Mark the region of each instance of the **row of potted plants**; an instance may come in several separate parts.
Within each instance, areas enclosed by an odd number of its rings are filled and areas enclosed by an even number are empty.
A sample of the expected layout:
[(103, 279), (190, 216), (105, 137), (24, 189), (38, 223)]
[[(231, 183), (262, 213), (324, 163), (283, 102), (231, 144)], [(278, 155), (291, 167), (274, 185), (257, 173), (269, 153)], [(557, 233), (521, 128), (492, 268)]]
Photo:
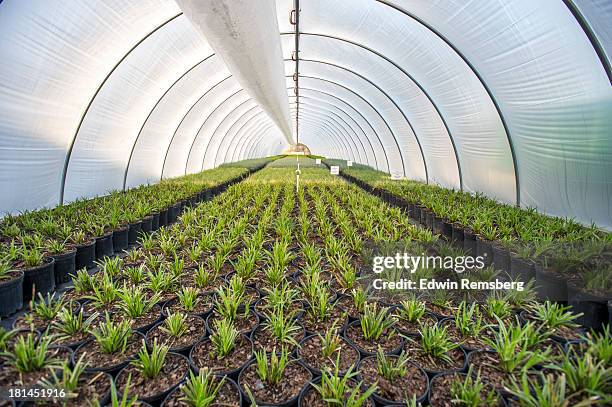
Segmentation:
[[(105, 258), (94, 275), (81, 270), (73, 277), (73, 288), (60, 297), (51, 296), (32, 303), (30, 312), (14, 321), (14, 330), (0, 334), (0, 344), (6, 351), (0, 359), (0, 386), (37, 383), (40, 379), (79, 394), (69, 405), (83, 405), (90, 400), (123, 402), (160, 403), (171, 406), (255, 403), (259, 405), (361, 405), (387, 404), (414, 405), (427, 399), (434, 405), (444, 405), (455, 398), (468, 405), (486, 405), (492, 399), (519, 403), (536, 388), (558, 397), (561, 390), (551, 392), (548, 386), (566, 377), (580, 377), (579, 384), (566, 385), (562, 390), (577, 398), (593, 397), (599, 403), (609, 389), (610, 335), (584, 336), (574, 325), (575, 315), (553, 303), (537, 304), (523, 296), (489, 296), (476, 303), (434, 295), (423, 298), (373, 295), (367, 284), (367, 251), (389, 240), (434, 245), (438, 241), (432, 233), (409, 222), (402, 212), (318, 169), (303, 170), (301, 188), (296, 191), (292, 172), (277, 168), (260, 171), (213, 200), (185, 210), (176, 224), (140, 237), (140, 245), (122, 258)], [(584, 384), (584, 372), (576, 367), (569, 346), (592, 359), (588, 375), (600, 374), (605, 380)], [(35, 365), (24, 366), (20, 361), (25, 354), (39, 356)], [(555, 381), (538, 380), (543, 373), (554, 375)], [(555, 348), (561, 359), (551, 357)], [(528, 391), (523, 388), (523, 372)]]
[(342, 172), (345, 178), (408, 212), (411, 217), (438, 235), (457, 244), (473, 255), (483, 256), (487, 264), (492, 264), (499, 270), (523, 281), (535, 280), (540, 298), (570, 303), (578, 313), (583, 313), (580, 322), (588, 326), (597, 327), (609, 322), (611, 317), (609, 301), (612, 296), (612, 246), (610, 234), (595, 227), (585, 227), (570, 219), (549, 217), (539, 213), (534, 208), (524, 209), (499, 203), (480, 194), (476, 195), (412, 181), (391, 181), (386, 174), (370, 169), (347, 169)]
[(253, 169), (237, 168), (208, 170), (202, 173), (164, 181), (158, 184), (138, 187), (124, 192), (113, 192), (108, 195), (87, 200), (81, 200), (55, 208), (23, 213), (18, 216), (6, 216), (0, 223), (0, 316), (10, 315), (39, 293), (45, 294), (53, 291), (55, 287), (67, 283), (76, 270), (83, 268), (92, 269), (95, 261), (122, 251), (135, 244), (140, 233), (149, 233), (161, 227), (174, 223), (183, 209), (208, 199), (225, 189), (229, 185), (242, 179), (251, 171), (259, 169), (265, 164), (261, 163)]

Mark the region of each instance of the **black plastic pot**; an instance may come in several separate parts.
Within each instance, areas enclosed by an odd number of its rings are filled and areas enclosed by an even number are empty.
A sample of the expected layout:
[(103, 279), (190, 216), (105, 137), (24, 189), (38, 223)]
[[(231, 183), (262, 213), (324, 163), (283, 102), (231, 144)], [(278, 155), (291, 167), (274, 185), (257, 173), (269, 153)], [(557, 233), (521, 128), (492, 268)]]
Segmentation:
[[(271, 403), (266, 403), (260, 402), (256, 400), (256, 406), (277, 407), (292, 407), (298, 405), (298, 400), (304, 389), (310, 385), (309, 383), (312, 381), (312, 375), (308, 369), (304, 367), (302, 363), (298, 361), (293, 362), (299, 364), (305, 368), (308, 372), (310, 376), (306, 383), (297, 395), (291, 399), (286, 401), (282, 403), (275, 404)], [(240, 372), (238, 378), (238, 386), (241, 393), (243, 399), (249, 400), (247, 393), (243, 389), (241, 383), (241, 379), (244, 372), (251, 364), (256, 363), (252, 359), (251, 362), (247, 363), (244, 368)]]
[(552, 270), (543, 268), (541, 264), (536, 264), (535, 269), (536, 287), (538, 298), (542, 300), (549, 300), (567, 303), (568, 299), (567, 278), (561, 275), (556, 273)]
[(152, 230), (153, 224), (153, 218), (152, 216), (148, 216), (144, 218), (143, 218), (141, 222), (141, 232), (144, 233), (150, 233), (153, 229)]
[(510, 254), (508, 250), (504, 247), (498, 244), (491, 244), (493, 263), (496, 270), (502, 271), (504, 273), (510, 273)]
[[(169, 395), (174, 389), (178, 388), (188, 375), (190, 370), (188, 368), (184, 377), (176, 383), (160, 392), (149, 397), (145, 397), (139, 396), (137, 399), (153, 405), (157, 405)], [(175, 353), (169, 352), (166, 357), (172, 356), (179, 357), (185, 360), (188, 365), (189, 363), (188, 359), (183, 355)], [(125, 372), (126, 366), (120, 371), (118, 372), (115, 381), (117, 382), (119, 378)]]
[(168, 208), (167, 223), (168, 225), (172, 224), (176, 222), (180, 213), (181, 207), (181, 203), (176, 203), (178, 204), (173, 205)]
[(426, 213), (425, 220), (425, 224), (426, 228), (433, 231), (434, 215), (432, 212), (428, 211)]
[(116, 254), (120, 252), (127, 249), (129, 244), (128, 239), (128, 227), (123, 227), (112, 232), (112, 236), (113, 250)]
[(487, 267), (492, 264), (493, 257), (492, 252), (491, 242), (482, 238), (478, 237), (476, 240), (476, 250), (477, 256), (482, 256), (485, 267)]
[[(386, 399), (380, 396), (376, 392), (372, 395), (372, 399), (376, 402), (377, 405), (386, 406), (406, 406), (406, 401), (397, 401)], [(426, 400), (429, 393), (429, 379), (425, 371), (414, 363), (412, 362), (407, 362), (415, 368), (419, 370), (427, 383), (426, 388), (422, 395), (416, 398), (417, 403), (422, 403)], [(376, 360), (376, 356), (372, 356), (361, 360), (357, 366), (356, 371), (359, 372), (360, 368), (364, 361), (368, 359), (372, 359)], [(363, 387), (367, 387), (368, 383), (365, 383)], [(393, 355), (392, 358), (396, 358)]]
[(83, 268), (90, 269), (94, 268), (95, 264), (96, 257), (95, 246), (95, 239), (90, 242), (76, 247), (75, 266), (76, 270), (80, 270)]
[(515, 256), (511, 256), (510, 263), (510, 273), (513, 279), (518, 279), (523, 282), (527, 283), (530, 279), (535, 279), (535, 263), (530, 260)]
[(152, 218), (152, 226), (151, 230), (154, 231), (158, 230), (160, 225), (159, 224), (160, 217), (160, 213), (158, 212), (151, 214)]
[(463, 248), (464, 240), (464, 232), (463, 228), (459, 225), (455, 224), (452, 224), (451, 239), (452, 243), (458, 245), (462, 248)]
[(463, 247), (467, 254), (468, 255), (476, 256), (477, 252), (477, 248), (476, 237), (474, 233), (472, 231), (464, 229), (464, 242)]
[(23, 306), (23, 289), (24, 275), (23, 271), (18, 271), (18, 276), (12, 279), (0, 281), (0, 316), (5, 317), (12, 314)]
[(23, 284), (23, 301), (26, 303), (32, 299), (37, 297), (39, 293), (44, 296), (55, 289), (54, 265), (55, 261), (53, 258), (49, 257), (44, 260), (45, 261), (42, 265), (28, 269), (23, 270), (24, 275)]
[(612, 300), (611, 300), (609, 301), (608, 302), (608, 319), (609, 319), (608, 323), (608, 327), (609, 329), (612, 328)]
[(609, 308), (609, 298), (588, 292), (570, 281), (567, 283), (568, 299), (568, 304), (572, 306), (573, 313), (583, 313), (583, 315), (577, 318), (577, 322), (586, 328), (601, 329), (603, 325), (610, 321)]
[(139, 236), (142, 229), (142, 224), (141, 220), (136, 222), (132, 223), (129, 225), (128, 232), (128, 243), (129, 245), (133, 245), (137, 243), (138, 239)]
[(112, 233), (110, 232), (102, 236), (97, 237), (95, 241), (95, 245), (96, 259), (101, 260), (107, 257), (111, 257), (114, 253), (113, 243), (112, 238)]
[(55, 285), (65, 284), (71, 280), (71, 276), (75, 274), (76, 268), (76, 249), (73, 249), (65, 253), (51, 256), (55, 259), (54, 267), (54, 271)]
[(159, 227), (163, 227), (167, 226), (168, 222), (168, 210), (166, 209), (164, 209), (159, 211)]

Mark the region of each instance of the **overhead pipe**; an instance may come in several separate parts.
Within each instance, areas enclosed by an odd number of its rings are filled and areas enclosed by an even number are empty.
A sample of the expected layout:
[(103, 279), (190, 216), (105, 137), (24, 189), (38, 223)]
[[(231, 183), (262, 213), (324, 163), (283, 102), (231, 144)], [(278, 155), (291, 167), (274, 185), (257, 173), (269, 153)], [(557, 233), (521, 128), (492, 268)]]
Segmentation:
[(285, 74), (275, 0), (175, 0), (186, 16), (197, 29), (202, 33), (217, 55), (223, 59), (230, 71), (240, 84), (260, 105), (282, 132), (289, 144), (294, 144), (289, 109), (289, 102), (285, 87)]

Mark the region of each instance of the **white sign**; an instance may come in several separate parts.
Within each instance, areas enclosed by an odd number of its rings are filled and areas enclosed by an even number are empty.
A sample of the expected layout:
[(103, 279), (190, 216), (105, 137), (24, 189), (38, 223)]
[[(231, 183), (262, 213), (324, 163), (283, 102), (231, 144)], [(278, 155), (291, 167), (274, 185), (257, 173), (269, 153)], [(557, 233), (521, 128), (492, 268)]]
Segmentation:
[(319, 158), (316, 159), (316, 164), (319, 165), (321, 164), (321, 159)]
[(347, 167), (352, 167), (353, 165), (353, 161), (347, 161)]
[(339, 166), (331, 166), (330, 169), (330, 174), (333, 175), (339, 175)]

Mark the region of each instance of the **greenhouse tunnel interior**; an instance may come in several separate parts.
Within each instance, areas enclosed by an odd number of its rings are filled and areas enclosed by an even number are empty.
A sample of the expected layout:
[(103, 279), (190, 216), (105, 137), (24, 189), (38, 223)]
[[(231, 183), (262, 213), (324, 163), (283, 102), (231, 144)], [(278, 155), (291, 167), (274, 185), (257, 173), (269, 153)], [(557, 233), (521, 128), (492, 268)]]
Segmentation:
[(472, 1), (458, 8), (456, 2), (354, 0), (350, 1), (300, 0), (299, 29), (289, 17), (295, 6), (293, 0), (264, 1), (265, 7), (244, 6), (249, 2), (232, 2), (238, 40), (232, 42), (222, 23), (214, 27), (214, 1), (133, 0), (95, 1), (3, 1), (0, 7), (2, 71), (0, 77), (0, 189), (0, 209), (4, 214), (51, 206), (215, 167), (224, 162), (279, 154), (299, 137), (315, 154), (352, 160), (405, 178), (486, 195), (507, 203), (611, 229), (612, 129), (610, 67), (612, 6), (606, 1)]
[(330, 407), (450, 406), (559, 407), (612, 404), (612, 0), (0, 0), (0, 407), (40, 405), (127, 407), (285, 406)]

